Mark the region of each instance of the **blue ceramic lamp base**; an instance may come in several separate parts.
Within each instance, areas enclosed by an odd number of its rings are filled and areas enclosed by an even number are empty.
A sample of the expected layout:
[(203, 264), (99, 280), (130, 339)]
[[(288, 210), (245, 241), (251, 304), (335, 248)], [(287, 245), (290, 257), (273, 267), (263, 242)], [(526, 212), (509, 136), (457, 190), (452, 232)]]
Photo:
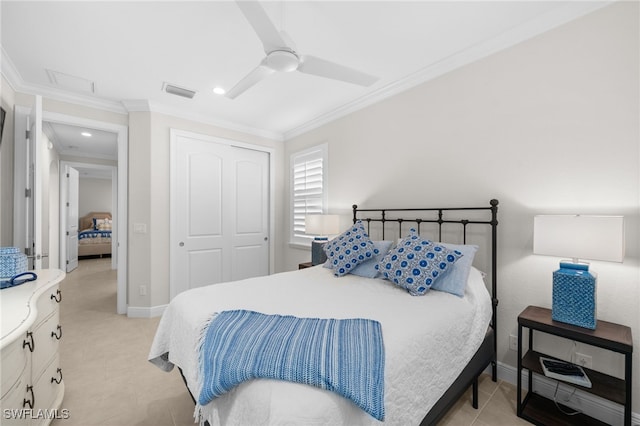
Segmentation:
[(561, 322), (570, 324), (589, 329), (595, 329), (597, 321), (596, 314), (596, 301), (597, 275), (588, 271), (589, 265), (582, 263), (561, 262), (559, 270), (553, 272), (553, 286), (552, 319)]

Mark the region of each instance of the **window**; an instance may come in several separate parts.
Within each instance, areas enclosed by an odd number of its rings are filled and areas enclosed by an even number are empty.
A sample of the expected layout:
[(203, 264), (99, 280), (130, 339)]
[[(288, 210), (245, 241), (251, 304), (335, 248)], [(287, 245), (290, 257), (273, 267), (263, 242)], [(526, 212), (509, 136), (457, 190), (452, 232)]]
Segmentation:
[(291, 207), (291, 216), (290, 243), (310, 246), (313, 236), (305, 235), (305, 215), (310, 214), (319, 214), (326, 213), (327, 203), (327, 143), (300, 152), (292, 154), (290, 161)]

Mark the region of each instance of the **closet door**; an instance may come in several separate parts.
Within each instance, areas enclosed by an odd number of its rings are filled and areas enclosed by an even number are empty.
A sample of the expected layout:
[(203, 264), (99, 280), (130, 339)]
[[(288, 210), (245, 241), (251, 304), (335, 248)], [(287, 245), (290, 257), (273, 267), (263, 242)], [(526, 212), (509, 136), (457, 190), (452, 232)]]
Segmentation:
[(232, 206), (228, 214), (232, 215), (233, 231), (231, 237), (231, 278), (235, 280), (265, 275), (268, 273), (269, 265), (268, 222), (269, 176), (269, 154), (264, 152), (232, 147), (231, 170), (233, 174), (231, 188), (235, 188), (227, 193), (232, 198), (226, 201)]
[(236, 147), (209, 137), (191, 134), (174, 133), (171, 142), (170, 294), (171, 298), (185, 290), (212, 284), (268, 274), (269, 270), (269, 217), (269, 153)]

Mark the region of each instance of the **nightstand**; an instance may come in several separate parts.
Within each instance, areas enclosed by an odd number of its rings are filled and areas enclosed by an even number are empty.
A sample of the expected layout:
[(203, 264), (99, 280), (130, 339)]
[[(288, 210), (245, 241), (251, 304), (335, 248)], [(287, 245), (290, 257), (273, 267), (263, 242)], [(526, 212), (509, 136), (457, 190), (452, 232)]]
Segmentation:
[(302, 269), (308, 268), (314, 266), (312, 263), (313, 262), (302, 262), (304, 263), (300, 263), (298, 268), (299, 270)]
[[(581, 390), (617, 403), (624, 406), (624, 425), (631, 425), (631, 394), (632, 360), (633, 342), (630, 327), (604, 321), (598, 320), (596, 330), (591, 330), (551, 320), (551, 310), (530, 305), (518, 317), (518, 355), (517, 378), (517, 415), (535, 424), (546, 425), (556, 424), (599, 425), (604, 423), (583, 414), (568, 416), (561, 413), (552, 401), (532, 391), (533, 374), (544, 375), (539, 360), (540, 356), (548, 356), (534, 350), (533, 332), (541, 332), (561, 337), (618, 353), (624, 355), (625, 378), (621, 379), (589, 369), (583, 368), (592, 383), (592, 387), (588, 388), (563, 382), (567, 386), (572, 386)], [(528, 372), (528, 393), (522, 400), (522, 369)], [(529, 328), (528, 352), (523, 355), (523, 328)]]

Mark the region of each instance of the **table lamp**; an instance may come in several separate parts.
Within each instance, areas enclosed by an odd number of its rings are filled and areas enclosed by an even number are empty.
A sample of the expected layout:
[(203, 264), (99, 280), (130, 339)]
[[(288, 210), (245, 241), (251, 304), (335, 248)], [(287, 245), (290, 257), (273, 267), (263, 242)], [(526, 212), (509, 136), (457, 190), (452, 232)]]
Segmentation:
[(622, 262), (624, 257), (624, 216), (566, 215), (536, 215), (534, 219), (534, 237), (533, 250), (534, 254), (571, 258), (571, 260), (560, 260), (560, 270), (553, 272), (552, 319), (558, 321), (590, 329), (596, 329), (596, 300), (597, 274), (589, 270), (589, 264), (578, 259), (585, 259), (618, 262)]
[(305, 216), (305, 233), (311, 235), (315, 236), (312, 242), (312, 264), (317, 265), (326, 262), (326, 255), (323, 249), (324, 244), (328, 241), (328, 235), (337, 235), (340, 231), (339, 226), (339, 215), (317, 214), (314, 214)]

